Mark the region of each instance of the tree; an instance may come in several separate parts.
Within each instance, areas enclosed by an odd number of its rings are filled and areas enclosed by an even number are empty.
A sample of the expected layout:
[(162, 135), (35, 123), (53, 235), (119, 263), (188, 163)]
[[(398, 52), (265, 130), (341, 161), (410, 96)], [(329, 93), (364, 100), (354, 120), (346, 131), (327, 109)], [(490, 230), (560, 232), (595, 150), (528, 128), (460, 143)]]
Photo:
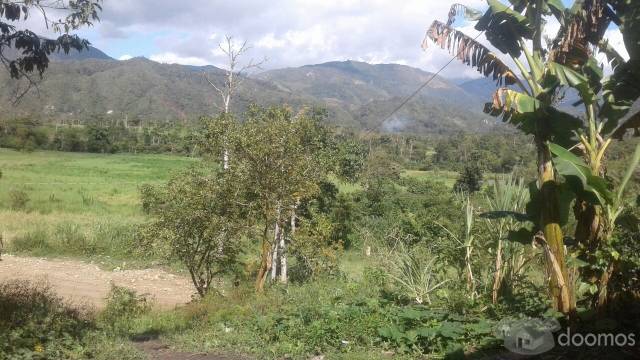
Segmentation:
[[(205, 72), (204, 76), (207, 81), (220, 95), (221, 103), (215, 106), (220, 110), (222, 114), (229, 114), (231, 109), (231, 102), (235, 95), (237, 90), (246, 77), (248, 71), (255, 69), (259, 69), (266, 60), (255, 63), (252, 58), (247, 64), (241, 64), (240, 60), (251, 48), (245, 40), (241, 45), (235, 43), (232, 36), (226, 35), (224, 43), (219, 44), (219, 49), (224, 53), (227, 58), (227, 69), (225, 70), (224, 83), (222, 86), (217, 86)], [(229, 155), (227, 147), (223, 148), (223, 167), (226, 171), (229, 167)]]
[[(294, 115), (290, 109), (285, 107), (260, 108), (253, 105), (248, 111), (246, 120), (241, 124), (229, 118), (230, 114), (223, 114), (216, 119), (210, 119), (207, 123), (204, 148), (215, 154), (226, 146), (234, 155), (234, 164), (225, 171), (249, 193), (250, 199), (247, 204), (262, 221), (262, 230), (260, 267), (256, 279), (256, 290), (262, 291), (269, 273), (277, 264), (277, 259), (281, 260), (281, 280), (286, 282), (286, 237), (281, 230), (286, 219), (295, 218), (296, 207), (299, 202), (317, 193), (319, 181), (327, 176), (330, 158), (326, 152), (328, 139), (328, 133), (318, 120), (306, 111)], [(275, 232), (270, 237), (272, 225)]]
[(482, 184), (482, 178), (483, 178), (481, 169), (475, 164), (469, 164), (464, 167), (463, 172), (462, 172), (454, 185), (454, 191), (458, 192), (462, 192), (467, 194), (471, 194), (480, 191)]
[[(605, 223), (601, 211), (620, 206), (609, 193), (601, 162), (610, 140), (603, 136), (622, 136), (627, 129), (640, 127), (637, 113), (619, 126), (618, 122), (640, 94), (635, 81), (640, 73), (640, 41), (640, 3), (632, 0), (595, 0), (577, 1), (568, 9), (559, 0), (512, 1), (510, 7), (497, 0), (488, 0), (489, 9), (483, 14), (459, 4), (452, 6), (447, 23), (435, 21), (427, 32), (427, 38), (449, 51), (464, 63), (493, 78), (499, 87), (493, 97), (493, 101), (485, 106), (485, 111), (515, 126), (525, 133), (534, 137), (537, 153), (538, 181), (531, 189), (531, 203), (527, 207), (529, 219), (535, 226), (528, 230), (528, 237), (539, 241), (546, 253), (551, 295), (555, 307), (564, 313), (572, 313), (575, 307), (572, 281), (565, 262), (566, 255), (562, 226), (566, 224), (572, 196), (578, 198), (576, 241), (582, 246), (593, 248), (588, 239), (601, 232), (596, 225)], [(487, 40), (517, 66), (518, 72), (511, 69), (500, 57), (478, 42), (452, 27), (459, 15), (476, 22), (476, 29), (485, 33)], [(581, 103), (585, 108), (586, 123), (577, 117), (558, 110), (555, 106), (563, 91), (571, 87), (579, 94)], [(612, 22), (618, 25), (630, 56), (628, 61), (617, 55), (604, 39), (605, 32)], [(562, 25), (558, 35), (544, 48), (542, 40), (547, 16), (553, 16)], [(614, 75), (606, 79), (592, 49), (606, 54), (614, 69)], [(581, 147), (584, 161), (564, 149)], [(615, 216), (608, 216), (607, 227), (613, 228)], [(608, 236), (596, 236), (600, 244)], [(584, 234), (579, 233), (581, 228), (587, 229)]]
[(94, 126), (89, 126), (88, 131), (87, 149), (89, 152), (100, 153), (110, 153), (113, 149), (109, 134), (107, 129), (102, 127)]
[(189, 271), (193, 283), (199, 295), (203, 297), (212, 289), (212, 282), (216, 277), (234, 270), (241, 249), (240, 240), (244, 227), (243, 211), (236, 200), (238, 194), (236, 184), (223, 174), (208, 174), (192, 169), (179, 174), (170, 180), (166, 188), (154, 189), (147, 186), (142, 189), (142, 201), (145, 209), (156, 218), (144, 232), (147, 245), (167, 247), (169, 256), (179, 259)]
[[(83, 26), (91, 26), (93, 22), (99, 20), (98, 13), (102, 10), (101, 5), (102, 0), (75, 0), (71, 1), (53, 0), (1, 0), (0, 5), (0, 61), (13, 79), (27, 79), (27, 86), (23, 89), (18, 89), (16, 93), (16, 101), (26, 94), (36, 82), (32, 76), (34, 70), (41, 78), (49, 63), (49, 56), (54, 53), (62, 51), (68, 53), (73, 49), (80, 51), (89, 47), (89, 42), (69, 33), (73, 30), (77, 30)], [(46, 39), (27, 29), (19, 30), (13, 23), (27, 20), (35, 12), (40, 13), (47, 28), (52, 30), (60, 35), (55, 39)], [(63, 13), (63, 17), (57, 20), (51, 19), (47, 14), (52, 11)]]

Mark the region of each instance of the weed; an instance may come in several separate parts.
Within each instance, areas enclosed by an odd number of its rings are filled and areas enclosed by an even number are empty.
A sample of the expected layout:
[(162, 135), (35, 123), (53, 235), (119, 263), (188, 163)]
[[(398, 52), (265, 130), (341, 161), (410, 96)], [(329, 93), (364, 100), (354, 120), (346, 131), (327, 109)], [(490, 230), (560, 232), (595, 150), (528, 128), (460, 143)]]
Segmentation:
[(12, 210), (25, 210), (30, 199), (28, 193), (22, 190), (10, 190), (9, 193), (9, 205)]
[(99, 324), (106, 329), (112, 334), (119, 335), (129, 335), (133, 327), (132, 320), (148, 313), (151, 309), (151, 305), (148, 299), (144, 296), (139, 296), (135, 291), (125, 288), (116, 286), (112, 284), (110, 292), (107, 297), (106, 306), (98, 318)]

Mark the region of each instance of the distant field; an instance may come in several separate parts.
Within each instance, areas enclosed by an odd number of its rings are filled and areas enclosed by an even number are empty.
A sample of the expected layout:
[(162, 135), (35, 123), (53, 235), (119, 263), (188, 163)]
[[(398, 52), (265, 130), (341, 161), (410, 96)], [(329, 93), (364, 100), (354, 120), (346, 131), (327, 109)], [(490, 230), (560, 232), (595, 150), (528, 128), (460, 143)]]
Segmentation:
[(436, 170), (423, 171), (415, 170), (405, 170), (402, 174), (403, 178), (404, 177), (414, 178), (424, 180), (433, 180), (442, 182), (448, 186), (452, 187), (459, 175), (457, 172), (450, 171)]
[(28, 208), (41, 213), (64, 213), (133, 215), (138, 214), (138, 187), (145, 183), (161, 183), (166, 181), (172, 173), (198, 161), (191, 158), (161, 155), (110, 155), (50, 152), (41, 152), (25, 153), (0, 148), (0, 169), (3, 174), (0, 183), (0, 208), (5, 209), (9, 206), (8, 193), (12, 190), (21, 190), (28, 193), (30, 200)]
[[(115, 256), (125, 242), (131, 242), (136, 226), (147, 219), (139, 205), (138, 187), (146, 183), (159, 184), (167, 181), (173, 173), (199, 161), (191, 158), (162, 155), (110, 155), (52, 152), (41, 152), (25, 153), (0, 148), (0, 168), (2, 175), (0, 182), (0, 232), (8, 245), (15, 241), (14, 250), (20, 250), (20, 243), (34, 255), (66, 255), (91, 256), (97, 253), (111, 254)], [(24, 192), (29, 199), (24, 209), (13, 209), (10, 193)], [(124, 257), (128, 254), (118, 254)]]

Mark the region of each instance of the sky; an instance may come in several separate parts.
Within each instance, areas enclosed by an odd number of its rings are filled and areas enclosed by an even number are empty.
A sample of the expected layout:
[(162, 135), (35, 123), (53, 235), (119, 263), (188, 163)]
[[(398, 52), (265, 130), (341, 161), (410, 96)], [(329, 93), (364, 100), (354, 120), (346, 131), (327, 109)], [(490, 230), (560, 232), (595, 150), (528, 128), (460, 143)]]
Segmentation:
[[(226, 35), (231, 35), (239, 43), (245, 41), (252, 47), (245, 60), (267, 58), (264, 69), (293, 67), (330, 61), (354, 60), (372, 63), (395, 63), (404, 64), (435, 72), (452, 58), (446, 51), (432, 46), (424, 52), (420, 46), (427, 28), (436, 19), (445, 21), (452, 1), (432, 0), (196, 0), (185, 1), (164, 0), (104, 0), (101, 21), (91, 28), (78, 32), (96, 47), (114, 58), (123, 60), (141, 55), (157, 62), (193, 65), (210, 65), (224, 67), (225, 59), (218, 46)], [(454, 62), (442, 74), (447, 77), (462, 78), (479, 76), (474, 70)], [(461, 0), (463, 4), (479, 9), (486, 9), (486, 2), (481, 0)], [(465, 33), (474, 37), (478, 33), (470, 26), (462, 26)], [(613, 45), (621, 44), (621, 37), (611, 31)], [(556, 31), (560, 26), (550, 23), (551, 32)]]

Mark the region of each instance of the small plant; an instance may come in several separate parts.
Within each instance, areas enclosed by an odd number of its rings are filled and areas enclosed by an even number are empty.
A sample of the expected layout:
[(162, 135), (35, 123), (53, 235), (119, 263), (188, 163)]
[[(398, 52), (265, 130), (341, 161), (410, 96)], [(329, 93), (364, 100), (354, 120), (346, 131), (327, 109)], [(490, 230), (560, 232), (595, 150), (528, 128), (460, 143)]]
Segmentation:
[(106, 306), (102, 313), (98, 317), (99, 323), (111, 331), (116, 334), (128, 335), (132, 328), (132, 320), (149, 312), (151, 308), (151, 302), (144, 296), (138, 295), (135, 291), (122, 287), (116, 286), (112, 283), (111, 289), (106, 299)]
[(388, 275), (397, 283), (404, 293), (414, 300), (418, 304), (431, 304), (431, 295), (445, 284), (449, 280), (441, 280), (441, 275), (437, 267), (437, 257), (428, 255), (426, 259), (418, 254), (415, 250), (409, 249), (403, 243), (399, 243), (397, 249), (386, 258), (390, 259), (388, 265), (389, 270)]
[(395, 314), (395, 319), (393, 324), (379, 328), (379, 334), (383, 340), (392, 345), (400, 352), (435, 353), (446, 353), (448, 358), (465, 358), (463, 352), (463, 344), (469, 342), (497, 345), (497, 341), (492, 335), (492, 323), (482, 318), (464, 317), (448, 311), (429, 308), (419, 305), (398, 309)]
[(93, 205), (95, 201), (93, 197), (89, 195), (87, 195), (84, 191), (80, 191), (80, 196), (82, 200), (82, 204), (85, 206), (91, 206)]
[(49, 202), (53, 203), (57, 202), (61, 202), (60, 201), (56, 196), (55, 193), (51, 193), (49, 196)]
[(27, 206), (27, 205), (30, 200), (28, 193), (22, 190), (10, 190), (9, 193), (9, 202), (11, 210), (24, 210)]

